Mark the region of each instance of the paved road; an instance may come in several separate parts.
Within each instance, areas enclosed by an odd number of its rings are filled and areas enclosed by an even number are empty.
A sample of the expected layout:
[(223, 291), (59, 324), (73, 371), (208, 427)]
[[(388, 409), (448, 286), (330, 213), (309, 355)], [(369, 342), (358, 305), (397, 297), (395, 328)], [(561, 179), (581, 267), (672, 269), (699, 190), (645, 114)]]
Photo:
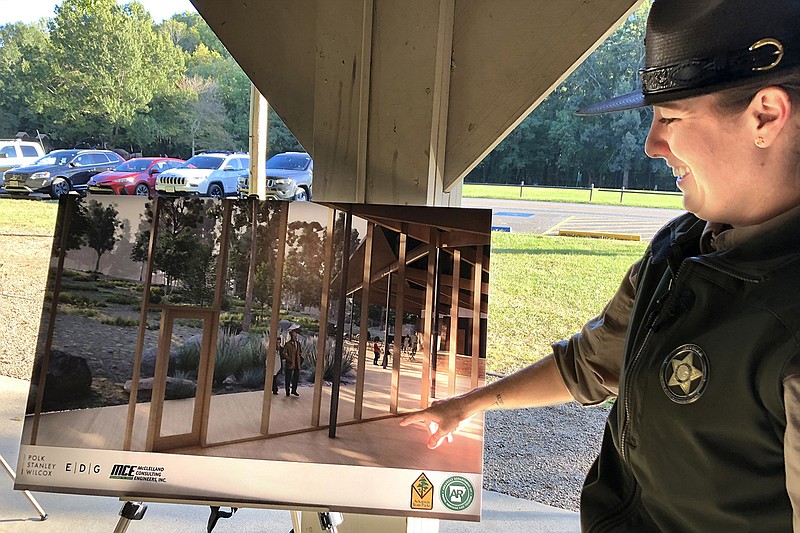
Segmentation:
[(465, 207), (491, 208), (493, 212), (492, 222), (494, 226), (508, 226), (512, 232), (554, 235), (560, 230), (570, 230), (632, 235), (639, 235), (642, 240), (649, 241), (662, 225), (683, 212), (679, 210), (586, 204), (575, 204), (514, 200), (464, 198), (461, 204)]

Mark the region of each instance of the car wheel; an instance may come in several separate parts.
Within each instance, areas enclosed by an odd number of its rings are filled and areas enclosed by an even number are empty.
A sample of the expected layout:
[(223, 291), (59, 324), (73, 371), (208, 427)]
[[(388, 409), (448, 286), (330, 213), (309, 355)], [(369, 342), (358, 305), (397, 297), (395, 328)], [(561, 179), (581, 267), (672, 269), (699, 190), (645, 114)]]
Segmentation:
[(61, 195), (68, 194), (70, 190), (70, 186), (68, 181), (63, 178), (56, 178), (52, 183), (50, 187), (50, 196), (54, 199), (58, 199)]
[(137, 196), (150, 196), (150, 190), (147, 184), (143, 183), (138, 183), (140, 184), (137, 184), (134, 190), (134, 194)]
[(296, 201), (307, 201), (308, 199), (307, 193), (305, 189), (301, 187), (296, 190), (294, 197), (295, 202)]
[(208, 194), (211, 198), (218, 199), (222, 199), (224, 196), (224, 191), (220, 185), (215, 183), (209, 186), (208, 190)]

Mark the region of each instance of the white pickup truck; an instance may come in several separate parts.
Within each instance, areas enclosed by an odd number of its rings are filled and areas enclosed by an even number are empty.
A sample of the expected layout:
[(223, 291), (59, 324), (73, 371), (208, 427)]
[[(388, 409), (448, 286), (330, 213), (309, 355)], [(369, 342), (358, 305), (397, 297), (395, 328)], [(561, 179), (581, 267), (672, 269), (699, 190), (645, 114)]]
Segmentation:
[(8, 170), (19, 166), (31, 164), (46, 154), (41, 144), (37, 142), (14, 140), (0, 140), (0, 187), (3, 187), (3, 174)]

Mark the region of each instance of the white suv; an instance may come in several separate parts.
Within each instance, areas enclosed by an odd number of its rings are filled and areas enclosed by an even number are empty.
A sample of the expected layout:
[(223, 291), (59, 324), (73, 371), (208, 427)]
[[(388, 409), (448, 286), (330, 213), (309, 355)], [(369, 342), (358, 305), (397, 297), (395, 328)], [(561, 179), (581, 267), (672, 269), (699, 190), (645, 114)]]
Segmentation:
[(238, 181), (240, 177), (246, 177), (249, 172), (249, 154), (238, 152), (206, 152), (194, 156), (178, 167), (161, 173), (156, 180), (155, 189), (159, 195), (171, 196), (169, 195), (186, 196), (195, 195), (219, 198), (237, 194)]
[(35, 142), (25, 141), (15, 139), (11, 140), (0, 140), (0, 187), (3, 187), (3, 175), (8, 169), (30, 164), (45, 155), (45, 151), (40, 143)]

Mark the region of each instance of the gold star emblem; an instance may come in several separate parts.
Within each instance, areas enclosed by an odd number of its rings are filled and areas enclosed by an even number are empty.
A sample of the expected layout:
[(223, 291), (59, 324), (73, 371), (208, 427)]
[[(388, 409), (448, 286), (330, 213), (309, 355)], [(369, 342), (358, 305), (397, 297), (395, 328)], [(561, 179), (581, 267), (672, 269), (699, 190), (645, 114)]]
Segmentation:
[(687, 396), (690, 392), (692, 382), (703, 377), (703, 372), (694, 366), (693, 362), (694, 352), (689, 352), (684, 359), (680, 360), (674, 357), (671, 361), (673, 372), (667, 384), (669, 386), (679, 386)]

